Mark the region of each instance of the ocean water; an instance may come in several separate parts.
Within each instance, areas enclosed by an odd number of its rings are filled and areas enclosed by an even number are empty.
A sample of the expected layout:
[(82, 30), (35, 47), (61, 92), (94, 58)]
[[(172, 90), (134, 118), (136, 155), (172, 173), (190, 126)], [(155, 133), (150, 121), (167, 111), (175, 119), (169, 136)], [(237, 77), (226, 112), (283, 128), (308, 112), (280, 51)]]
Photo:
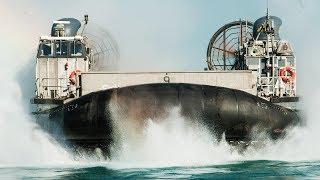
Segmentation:
[(226, 164), (206, 166), (189, 166), (185, 167), (181, 166), (175, 167), (141, 168), (120, 168), (120, 164), (115, 165), (110, 163), (80, 165), (42, 166), (14, 167), (4, 167), (0, 168), (0, 175), (1, 179), (259, 179), (273, 178), (294, 179), (320, 179), (320, 161), (296, 162), (292, 162), (259, 160), (257, 161), (251, 161), (235, 162)]
[[(244, 152), (239, 152), (233, 147), (224, 142), (215, 142), (205, 129), (198, 125), (191, 125), (178, 115), (179, 108), (175, 108), (171, 113), (165, 123), (154, 123), (151, 119), (140, 136), (133, 135), (131, 131), (121, 132), (117, 135), (124, 135), (117, 145), (117, 149), (112, 151), (112, 160), (105, 159), (100, 154), (98, 150), (90, 154), (80, 150), (76, 155), (63, 148), (34, 124), (28, 130), (23, 139), (26, 143), (12, 144), (8, 147), (15, 145), (15, 149), (8, 151), (1, 147), (0, 160), (0, 179), (258, 179), (274, 178), (293, 179), (320, 179), (320, 164), (317, 143), (313, 141), (306, 141), (305, 137), (309, 137), (310, 129), (302, 128), (292, 129), (286, 138), (277, 142), (265, 141), (263, 146), (249, 148)], [(139, 136), (139, 141), (134, 140)]]

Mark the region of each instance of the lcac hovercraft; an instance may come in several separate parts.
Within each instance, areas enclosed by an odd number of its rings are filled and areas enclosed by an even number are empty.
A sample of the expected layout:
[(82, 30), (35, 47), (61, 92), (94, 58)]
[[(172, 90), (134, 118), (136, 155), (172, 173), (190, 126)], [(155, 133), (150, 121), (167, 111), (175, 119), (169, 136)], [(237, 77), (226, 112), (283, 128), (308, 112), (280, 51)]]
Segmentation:
[(281, 40), (279, 35), (280, 19), (273, 16), (262, 17), (253, 23), (248, 21), (237, 21), (229, 23), (220, 28), (212, 37), (209, 43), (206, 62), (207, 66), (204, 71), (172, 72), (124, 72), (114, 71), (119, 56), (117, 47), (110, 37), (105, 43), (100, 43), (95, 37), (85, 33), (88, 22), (88, 16), (83, 23), (73, 18), (65, 18), (54, 22), (52, 27), (51, 36), (41, 36), (36, 63), (36, 80), (37, 90), (32, 102), (38, 106), (38, 111), (34, 112), (37, 116), (49, 117), (38, 119), (40, 125), (56, 138), (71, 145), (86, 147), (98, 147), (108, 153), (115, 137), (115, 127), (113, 123), (118, 113), (128, 124), (133, 122), (137, 126), (142, 126), (149, 119), (160, 121), (166, 117), (172, 107), (179, 107), (181, 116), (187, 120), (201, 122), (218, 139), (224, 138), (229, 142), (250, 142), (255, 140), (251, 133), (256, 129), (274, 139), (282, 138), (287, 128), (299, 124), (299, 118), (295, 109), (295, 105), (298, 100), (296, 93), (296, 62), (292, 48), (289, 42)]

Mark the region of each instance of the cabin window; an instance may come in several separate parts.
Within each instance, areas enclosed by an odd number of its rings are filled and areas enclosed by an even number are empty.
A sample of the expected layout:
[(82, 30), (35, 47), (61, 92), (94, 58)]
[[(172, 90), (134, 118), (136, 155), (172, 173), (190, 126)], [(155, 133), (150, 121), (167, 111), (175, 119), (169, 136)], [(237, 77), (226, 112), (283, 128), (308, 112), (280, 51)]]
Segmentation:
[(55, 55), (58, 56), (67, 56), (68, 54), (68, 43), (66, 41), (62, 40), (58, 40), (56, 41), (55, 42)]
[(75, 41), (70, 43), (71, 47), (71, 56), (83, 56), (84, 54), (84, 47), (81, 41)]
[(287, 66), (294, 66), (295, 65), (295, 61), (293, 57), (287, 57)]
[(41, 41), (39, 46), (38, 53), (38, 57), (52, 58), (53, 57), (67, 57), (82, 57), (86, 54), (85, 51), (85, 47), (81, 41), (74, 41), (60, 40), (56, 40), (54, 41)]
[(53, 56), (52, 49), (52, 44), (49, 40), (49, 42), (43, 42), (39, 45), (38, 54), (39, 57), (44, 57)]

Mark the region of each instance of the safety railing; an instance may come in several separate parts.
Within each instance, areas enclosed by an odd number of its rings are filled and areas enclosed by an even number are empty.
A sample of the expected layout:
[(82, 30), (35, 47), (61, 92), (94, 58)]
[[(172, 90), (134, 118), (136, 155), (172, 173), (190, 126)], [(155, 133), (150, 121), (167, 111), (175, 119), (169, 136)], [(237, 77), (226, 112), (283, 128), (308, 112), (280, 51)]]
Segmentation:
[(36, 82), (37, 86), (37, 91), (36, 93), (38, 97), (47, 99), (59, 99), (65, 97), (69, 95), (70, 88), (69, 79), (67, 78), (37, 78)]
[(282, 81), (281, 77), (277, 76), (279, 77), (258, 77), (257, 84), (258, 92), (258, 96), (261, 96), (267, 98), (273, 96), (281, 97), (284, 96), (296, 96), (296, 87), (295, 82), (286, 83)]

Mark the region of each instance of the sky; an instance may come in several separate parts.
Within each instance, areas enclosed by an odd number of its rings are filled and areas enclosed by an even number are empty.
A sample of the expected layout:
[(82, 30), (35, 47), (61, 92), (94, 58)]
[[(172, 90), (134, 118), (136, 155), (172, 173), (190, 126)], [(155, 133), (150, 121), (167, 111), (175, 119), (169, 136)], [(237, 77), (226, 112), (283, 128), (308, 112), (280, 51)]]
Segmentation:
[[(14, 79), (21, 82), (23, 78), (29, 77), (35, 62), (35, 53), (40, 35), (49, 35), (52, 21), (65, 17), (74, 17), (82, 20), (84, 14), (88, 14), (90, 23), (96, 24), (107, 30), (117, 42), (120, 50), (120, 70), (141, 70), (146, 71), (151, 70), (202, 70), (206, 66), (205, 62), (207, 45), (214, 32), (224, 24), (235, 20), (244, 19), (252, 21), (266, 14), (267, 0), (261, 0), (167, 0), (85, 0), (57, 0), (53, 1), (33, 0), (26, 1), (10, 0), (0, 0), (0, 13), (3, 22), (0, 30), (2, 42), (0, 46), (2, 51), (1, 56), (3, 64), (0, 69), (5, 76), (0, 76), (0, 80)], [(316, 19), (320, 14), (320, 0), (269, 0), (269, 10), (271, 15), (282, 17), (281, 37), (291, 42), (296, 52), (298, 66), (298, 73), (301, 73), (301, 79), (307, 79), (311, 76), (316, 76), (318, 62), (316, 54), (320, 37), (316, 35), (320, 31), (320, 26)], [(311, 81), (309, 85), (315, 85)], [(33, 81), (29, 78), (28, 83)]]
[(7, 41), (15, 40), (22, 44), (20, 51), (31, 51), (36, 49), (39, 36), (49, 34), (52, 21), (64, 17), (74, 17), (82, 20), (84, 14), (88, 14), (91, 22), (99, 25), (107, 30), (114, 38), (118, 43), (120, 49), (121, 63), (122, 67), (126, 69), (141, 69), (145, 70), (150, 69), (195, 70), (201, 70), (206, 66), (204, 62), (208, 43), (211, 36), (219, 27), (228, 22), (240, 19), (247, 19), (252, 21), (261, 16), (265, 15), (266, 7), (266, 1), (261, 0), (246, 0), (242, 1), (234, 0), (225, 1), (201, 0), (131, 0), (121, 0), (91, 1), (85, 0), (72, 1), (68, 0), (46, 1), (35, 0), (23, 1), (11, 0), (1, 2), (1, 10), (4, 9), (4, 15), (10, 28), (4, 31), (10, 31), (3, 34), (9, 34)]

